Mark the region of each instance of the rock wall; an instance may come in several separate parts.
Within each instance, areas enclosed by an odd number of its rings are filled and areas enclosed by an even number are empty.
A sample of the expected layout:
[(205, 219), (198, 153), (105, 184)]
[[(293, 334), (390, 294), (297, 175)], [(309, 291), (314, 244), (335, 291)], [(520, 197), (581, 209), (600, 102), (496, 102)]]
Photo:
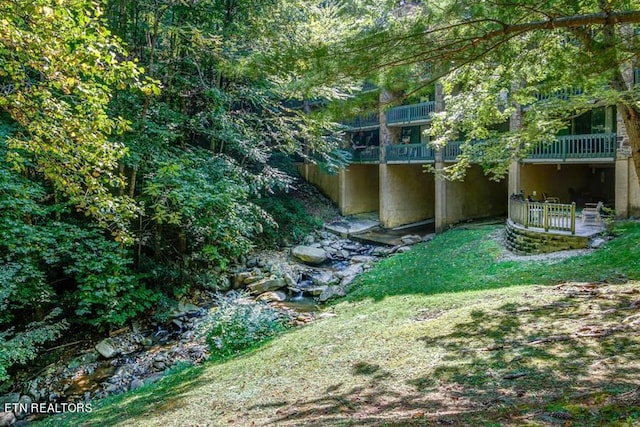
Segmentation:
[(507, 219), (506, 230), (506, 247), (517, 254), (538, 254), (573, 249), (583, 249), (589, 247), (589, 238), (582, 236), (578, 236), (566, 234), (545, 233), (524, 228), (515, 224), (511, 221)]

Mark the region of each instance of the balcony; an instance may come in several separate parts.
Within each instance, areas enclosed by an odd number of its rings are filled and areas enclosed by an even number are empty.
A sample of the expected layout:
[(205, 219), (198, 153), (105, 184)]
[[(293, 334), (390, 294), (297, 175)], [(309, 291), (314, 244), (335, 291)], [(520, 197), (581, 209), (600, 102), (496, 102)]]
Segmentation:
[(379, 118), (377, 113), (371, 113), (364, 116), (360, 116), (348, 121), (343, 122), (343, 124), (352, 130), (373, 129), (379, 126)]
[(435, 161), (435, 152), (434, 148), (426, 144), (395, 144), (386, 146), (386, 159), (387, 163), (426, 163)]
[(590, 134), (559, 136), (555, 141), (548, 144), (541, 144), (535, 148), (524, 161), (529, 162), (549, 161), (576, 162), (584, 160), (609, 161), (615, 160), (617, 145), (616, 133), (607, 133), (605, 134)]
[(355, 163), (359, 164), (368, 163), (379, 163), (380, 153), (380, 148), (377, 146), (372, 146), (362, 149), (349, 149), (347, 150), (352, 156), (350, 163)]
[(391, 109), (386, 113), (387, 123), (389, 125), (395, 125), (406, 124), (429, 121), (435, 109), (435, 101), (430, 101), (417, 104), (399, 106)]
[(449, 162), (457, 161), (457, 157), (462, 153), (461, 147), (464, 141), (456, 141), (454, 142), (450, 142), (445, 145), (443, 149), (443, 157), (444, 161)]

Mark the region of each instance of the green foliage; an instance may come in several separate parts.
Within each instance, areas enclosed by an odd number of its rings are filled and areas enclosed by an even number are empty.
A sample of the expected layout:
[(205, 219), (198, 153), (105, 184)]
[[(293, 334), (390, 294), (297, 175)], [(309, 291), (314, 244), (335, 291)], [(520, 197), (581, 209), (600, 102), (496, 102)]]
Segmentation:
[(318, 218), (310, 214), (305, 208), (301, 201), (294, 198), (289, 194), (285, 193), (278, 193), (266, 198), (259, 199), (255, 202), (259, 205), (274, 219), (275, 223), (266, 226), (261, 237), (266, 240), (267, 245), (281, 245), (289, 242), (298, 242), (307, 234), (313, 230), (318, 228), (322, 225), (322, 221)]
[(217, 305), (207, 318), (203, 328), (209, 348), (210, 358), (214, 360), (225, 359), (238, 354), (248, 349), (255, 347), (266, 340), (283, 331), (287, 328), (288, 318), (286, 314), (264, 303), (253, 301), (243, 294), (234, 292), (218, 298)]
[(127, 54), (104, 26), (100, 9), (93, 1), (75, 0), (64, 3), (64, 8), (54, 1), (26, 2), (3, 2), (0, 6), (0, 85), (3, 89), (3, 95), (0, 99), (0, 112), (6, 112), (16, 124), (15, 132), (7, 140), (12, 167), (18, 170), (34, 169), (74, 206), (90, 215), (103, 227), (109, 228), (120, 239), (128, 240), (128, 221), (137, 213), (132, 199), (112, 193), (112, 189), (124, 186), (122, 178), (117, 172), (118, 161), (125, 153), (123, 143), (110, 139), (109, 135), (121, 133), (126, 127), (126, 121), (119, 117), (110, 117), (106, 110), (114, 87), (142, 87), (139, 78), (140, 70), (132, 61), (121, 61)]

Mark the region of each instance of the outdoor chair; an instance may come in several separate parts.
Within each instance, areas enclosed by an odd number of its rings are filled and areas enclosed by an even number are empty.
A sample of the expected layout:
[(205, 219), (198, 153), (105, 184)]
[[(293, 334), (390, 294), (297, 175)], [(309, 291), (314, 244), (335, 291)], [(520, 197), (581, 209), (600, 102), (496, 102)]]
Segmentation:
[(602, 221), (600, 210), (604, 207), (603, 202), (599, 201), (601, 202), (595, 203), (586, 203), (582, 211), (582, 225), (591, 224), (600, 224)]

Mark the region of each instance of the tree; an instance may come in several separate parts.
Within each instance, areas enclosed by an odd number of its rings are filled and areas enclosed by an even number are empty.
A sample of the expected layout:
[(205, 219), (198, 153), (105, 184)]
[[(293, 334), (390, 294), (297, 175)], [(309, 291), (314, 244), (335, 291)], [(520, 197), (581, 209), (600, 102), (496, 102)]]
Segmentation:
[[(338, 76), (367, 74), (424, 63), (431, 64), (431, 75), (422, 81), (426, 85), (440, 79), (445, 89), (447, 110), (435, 120), (434, 131), (444, 138), (454, 138), (460, 131), (469, 139), (488, 139), (481, 150), (466, 145), (466, 154), (455, 168), (457, 172), (473, 160), (483, 162), (499, 175), (504, 175), (508, 161), (523, 155), (538, 143), (551, 140), (556, 131), (565, 126), (568, 118), (600, 105), (615, 105), (625, 124), (636, 170), (640, 172), (640, 109), (638, 93), (633, 81), (633, 71), (640, 48), (634, 25), (640, 22), (640, 3), (636, 1), (537, 2), (528, 0), (408, 2), (402, 6), (389, 8), (385, 16), (363, 26), (357, 36), (316, 51), (318, 67), (331, 56), (345, 62)], [(521, 129), (501, 135), (491, 131), (491, 126), (504, 121), (523, 104), (529, 107)], [(538, 94), (552, 94), (576, 87), (568, 96), (553, 97), (543, 104), (535, 102)]]
[[(128, 55), (104, 25), (99, 3), (87, 0), (66, 0), (62, 2), (45, 0), (35, 2), (5, 1), (0, 4), (0, 111), (4, 111), (17, 126), (17, 132), (7, 139), (8, 154), (15, 169), (24, 171), (29, 168), (42, 175), (53, 187), (57, 195), (67, 198), (79, 209), (94, 217), (103, 227), (108, 228), (120, 239), (128, 239), (129, 220), (134, 217), (137, 209), (130, 198), (113, 191), (125, 184), (118, 172), (118, 162), (125, 154), (124, 144), (110, 137), (125, 130), (128, 125), (125, 119), (108, 115), (107, 110), (113, 87), (143, 88), (140, 79), (141, 70), (131, 61), (122, 60)], [(149, 92), (153, 87), (145, 87)]]

